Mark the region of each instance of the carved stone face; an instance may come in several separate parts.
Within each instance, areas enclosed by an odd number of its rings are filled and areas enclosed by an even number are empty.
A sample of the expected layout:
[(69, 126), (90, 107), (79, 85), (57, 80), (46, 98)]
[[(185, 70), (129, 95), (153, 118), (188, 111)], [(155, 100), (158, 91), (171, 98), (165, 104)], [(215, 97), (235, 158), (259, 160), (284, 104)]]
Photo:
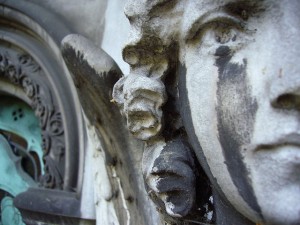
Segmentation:
[[(186, 95), (190, 108), (186, 115), (186, 126), (191, 139), (195, 140), (193, 144), (198, 157), (202, 163), (207, 164), (207, 171), (211, 176), (213, 182), (237, 210), (255, 222), (264, 222), (264, 224), (299, 224), (300, 218), (300, 113), (300, 41), (300, 0), (267, 0), (258, 2), (254, 1), (246, 2), (235, 1), (222, 5), (217, 5), (211, 8), (208, 14), (186, 27), (191, 27), (188, 34), (188, 40), (181, 43), (181, 63), (185, 66), (181, 73), (184, 84), (184, 92), (181, 96)], [(191, 22), (191, 17), (198, 13), (198, 19), (205, 12), (204, 3), (196, 3), (186, 7), (194, 9), (186, 16), (186, 20)]]

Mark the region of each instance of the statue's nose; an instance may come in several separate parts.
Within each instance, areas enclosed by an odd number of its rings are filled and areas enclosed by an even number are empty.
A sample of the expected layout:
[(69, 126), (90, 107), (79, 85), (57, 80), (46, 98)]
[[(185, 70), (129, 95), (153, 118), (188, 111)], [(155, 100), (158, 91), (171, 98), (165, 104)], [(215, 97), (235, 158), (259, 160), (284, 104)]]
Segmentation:
[(297, 64), (296, 60), (293, 64), (290, 64), (290, 69), (285, 72), (281, 68), (279, 73), (280, 73), (277, 77), (273, 77), (273, 81), (271, 81), (271, 85), (270, 89), (271, 95), (271, 103), (273, 107), (281, 109), (292, 110), (296, 110), (300, 111), (300, 62), (299, 60)]
[(284, 94), (281, 95), (272, 102), (273, 107), (283, 109), (292, 110), (296, 110), (300, 111), (300, 97), (299, 93), (295, 92), (294, 93), (290, 93)]
[(284, 109), (295, 109), (300, 110), (300, 48), (299, 41), (300, 31), (299, 26), (300, 18), (298, 10), (300, 4), (296, 1), (281, 1), (283, 13), (282, 19), (278, 20), (278, 24), (273, 26), (272, 38), (268, 37), (265, 41), (265, 43), (269, 48), (269, 58), (268, 65), (270, 69), (268, 73), (270, 96), (271, 103), (273, 107)]

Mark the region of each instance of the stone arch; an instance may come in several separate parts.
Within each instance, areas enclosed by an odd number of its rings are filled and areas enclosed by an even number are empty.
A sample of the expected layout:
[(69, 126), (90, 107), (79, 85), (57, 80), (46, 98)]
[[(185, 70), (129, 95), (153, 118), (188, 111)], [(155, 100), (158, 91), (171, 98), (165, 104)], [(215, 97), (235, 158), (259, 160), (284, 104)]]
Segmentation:
[[(26, 192), (22, 193), (15, 198), (15, 204), (25, 216), (25, 222), (29, 223), (42, 214), (62, 214), (68, 217), (80, 218), (80, 210), (79, 210), (84, 157), (85, 137), (84, 123), (78, 98), (71, 76), (63, 61), (60, 51), (60, 43), (63, 37), (72, 32), (65, 24), (63, 19), (34, 3), (26, 1), (21, 1), (0, 1), (0, 91), (2, 95), (10, 95), (27, 103), (32, 109), (39, 120), (42, 136), (43, 159), (45, 166), (44, 174), (40, 179), (38, 188), (29, 188)], [(44, 202), (45, 196), (49, 197), (50, 202)], [(72, 205), (72, 209), (63, 207), (67, 204)], [(31, 207), (27, 202), (31, 201)]]

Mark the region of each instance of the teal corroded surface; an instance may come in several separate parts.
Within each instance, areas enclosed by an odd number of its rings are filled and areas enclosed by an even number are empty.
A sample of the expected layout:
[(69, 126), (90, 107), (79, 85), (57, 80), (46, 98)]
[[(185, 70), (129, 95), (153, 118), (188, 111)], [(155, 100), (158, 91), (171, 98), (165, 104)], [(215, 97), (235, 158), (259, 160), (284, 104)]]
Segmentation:
[(7, 196), (3, 198), (1, 202), (1, 225), (26, 225), (22, 222), (22, 218), (20, 213), (18, 209), (14, 207), (13, 202), (13, 198), (8, 196)]
[[(40, 174), (43, 170), (42, 159), (42, 145), (41, 132), (38, 120), (34, 114), (33, 110), (25, 103), (17, 99), (10, 97), (1, 96), (0, 99), (0, 169), (1, 174), (0, 179), (0, 188), (3, 194), (1, 201), (1, 220), (0, 225), (24, 225), (20, 213), (13, 205), (13, 197), (22, 192), (26, 191), (30, 187), (38, 186), (32, 174), (37, 174), (37, 168), (40, 168)], [(29, 173), (21, 162), (25, 159), (31, 159), (30, 163), (35, 164), (30, 167), (33, 172)], [(33, 152), (39, 157), (32, 157)]]
[[(27, 151), (33, 151), (37, 153), (40, 159), (40, 162), (42, 162), (42, 155), (43, 157), (42, 147), (41, 128), (40, 130), (39, 122), (32, 109), (28, 105), (21, 101), (17, 99), (9, 97), (0, 97), (0, 130), (8, 131), (17, 135), (25, 139), (27, 143)], [(42, 167), (43, 172), (43, 164)]]

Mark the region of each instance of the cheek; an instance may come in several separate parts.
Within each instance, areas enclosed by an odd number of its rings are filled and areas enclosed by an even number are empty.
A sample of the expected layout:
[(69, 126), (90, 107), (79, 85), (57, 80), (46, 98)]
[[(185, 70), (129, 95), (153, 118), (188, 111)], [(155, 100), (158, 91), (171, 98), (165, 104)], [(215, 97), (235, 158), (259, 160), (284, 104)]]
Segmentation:
[[(248, 126), (253, 124), (253, 116), (249, 116), (248, 112), (253, 109), (250, 115), (255, 115), (256, 105), (255, 101), (251, 99), (251, 89), (247, 83), (246, 68), (246, 62), (237, 64), (231, 63), (229, 57), (215, 62), (216, 57), (211, 55), (209, 56), (190, 51), (185, 56), (185, 60), (183, 64), (187, 66), (185, 71), (180, 73), (180, 82), (179, 94), (181, 101), (182, 116), (190, 141), (201, 164), (217, 189), (224, 194), (234, 205), (239, 207), (242, 212), (249, 212), (249, 217), (258, 217), (253, 211), (260, 212), (243, 160), (239, 150), (240, 145), (250, 138)], [(235, 113), (239, 113), (241, 124), (232, 118), (238, 117)], [(239, 110), (244, 110), (249, 119)], [(235, 140), (237, 133), (240, 137)]]
[(199, 58), (198, 54), (191, 54), (186, 57), (187, 73), (185, 77), (185, 84), (187, 92), (187, 97), (190, 104), (189, 105), (193, 122), (196, 132), (201, 144), (211, 146), (211, 140), (214, 140), (217, 133), (217, 128), (216, 113), (215, 109), (217, 88), (218, 72), (218, 68), (214, 64), (214, 57)]
[[(216, 83), (218, 75), (218, 71), (214, 64), (214, 57), (200, 57), (196, 54), (190, 54), (187, 58), (185, 64), (189, 66), (187, 66), (187, 74), (186, 79), (188, 92), (189, 91), (193, 96), (195, 91), (198, 92), (195, 99), (204, 98), (208, 99), (209, 97), (212, 98), (215, 96), (217, 89)], [(208, 101), (213, 102), (211, 99)]]

